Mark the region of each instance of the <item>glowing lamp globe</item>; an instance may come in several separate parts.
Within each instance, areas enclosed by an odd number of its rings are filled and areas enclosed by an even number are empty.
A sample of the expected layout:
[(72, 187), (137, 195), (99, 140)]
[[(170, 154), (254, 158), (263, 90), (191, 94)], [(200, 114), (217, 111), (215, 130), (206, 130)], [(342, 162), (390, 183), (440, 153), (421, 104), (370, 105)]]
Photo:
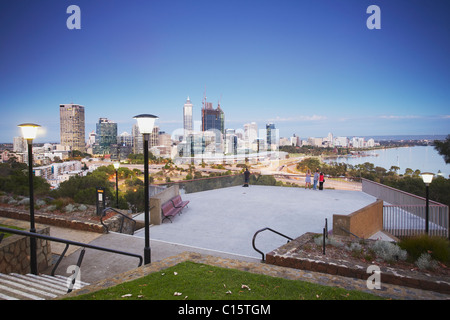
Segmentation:
[(154, 115), (148, 114), (142, 114), (134, 117), (137, 121), (138, 126), (141, 134), (151, 134), (153, 130), (154, 124), (156, 120), (158, 117)]
[(432, 173), (422, 173), (421, 176), (423, 180), (424, 183), (428, 185), (429, 184), (431, 183), (434, 176), (434, 174)]
[(30, 123), (24, 123), (17, 126), (21, 128), (23, 138), (27, 140), (32, 140), (36, 138), (38, 128), (41, 126), (36, 124)]

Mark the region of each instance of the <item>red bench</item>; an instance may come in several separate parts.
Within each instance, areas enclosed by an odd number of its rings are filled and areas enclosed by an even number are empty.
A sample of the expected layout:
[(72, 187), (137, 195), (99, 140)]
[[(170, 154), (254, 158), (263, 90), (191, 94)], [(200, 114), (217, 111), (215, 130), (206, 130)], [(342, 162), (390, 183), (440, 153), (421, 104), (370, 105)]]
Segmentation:
[(180, 195), (179, 195), (169, 200), (172, 201), (173, 205), (175, 208), (179, 208), (183, 209), (185, 207), (189, 204), (189, 201), (183, 201)]
[(161, 207), (161, 212), (164, 217), (162, 221), (166, 220), (164, 219), (170, 219), (168, 220), (172, 223), (171, 217), (175, 216), (177, 213), (181, 213), (182, 209), (188, 205), (189, 201), (183, 201), (179, 195), (164, 203)]

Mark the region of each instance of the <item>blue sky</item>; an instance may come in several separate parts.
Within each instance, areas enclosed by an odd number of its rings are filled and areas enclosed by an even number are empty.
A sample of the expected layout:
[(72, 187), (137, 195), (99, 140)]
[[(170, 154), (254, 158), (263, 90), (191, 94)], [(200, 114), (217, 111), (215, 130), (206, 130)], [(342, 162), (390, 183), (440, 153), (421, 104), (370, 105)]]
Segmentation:
[[(43, 126), (38, 142), (59, 142), (59, 104), (73, 102), (86, 107), (86, 136), (101, 116), (119, 123), (119, 132), (131, 132), (134, 116), (143, 112), (158, 115), (161, 130), (171, 133), (182, 126), (182, 107), (188, 95), (194, 105), (194, 120), (201, 121), (201, 101), (206, 89), (207, 100), (216, 105), (220, 98), (227, 128), (242, 128), (243, 124), (254, 121), (262, 128), (268, 122), (274, 122), (282, 137), (296, 134), (301, 137), (334, 135), (359, 136), (406, 134), (448, 134), (450, 125), (450, 2), (445, 0), (398, 0), (394, 1), (334, 0), (297, 1), (234, 0), (220, 1), (182, 0), (178, 1), (118, 0), (1, 0), (0, 8), (0, 142), (12, 142), (12, 138), (19, 135), (17, 123), (34, 122)], [(370, 30), (366, 27), (367, 7), (373, 3), (381, 8), (381, 30)], [(70, 30), (66, 27), (67, 7), (74, 4), (81, 8), (81, 30)]]

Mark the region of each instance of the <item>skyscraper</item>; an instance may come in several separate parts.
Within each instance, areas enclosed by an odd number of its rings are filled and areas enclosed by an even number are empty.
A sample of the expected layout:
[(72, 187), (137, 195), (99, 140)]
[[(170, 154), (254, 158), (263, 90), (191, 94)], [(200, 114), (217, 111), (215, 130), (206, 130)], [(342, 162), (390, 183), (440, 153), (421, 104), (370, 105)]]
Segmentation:
[(188, 97), (184, 105), (183, 110), (183, 120), (184, 134), (185, 139), (187, 135), (192, 133), (193, 129), (193, 106), (189, 98), (190, 97)]
[(94, 154), (101, 154), (103, 155), (112, 153), (112, 148), (117, 149), (117, 123), (114, 122), (105, 118), (100, 118), (98, 123), (96, 125), (96, 141), (93, 147)]
[(76, 104), (60, 104), (60, 133), (61, 145), (70, 147), (74, 150), (85, 152), (85, 112), (84, 107)]
[(212, 103), (206, 101), (206, 97), (204, 97), (203, 105), (202, 110), (202, 131), (216, 130), (224, 134), (224, 113), (220, 106), (220, 101), (216, 109), (212, 108)]
[(266, 131), (267, 139), (266, 137), (267, 145), (267, 150), (271, 151), (272, 149), (275, 150), (276, 150), (276, 146), (278, 143), (278, 132), (276, 129), (274, 124), (273, 123), (269, 123), (267, 124), (266, 125)]

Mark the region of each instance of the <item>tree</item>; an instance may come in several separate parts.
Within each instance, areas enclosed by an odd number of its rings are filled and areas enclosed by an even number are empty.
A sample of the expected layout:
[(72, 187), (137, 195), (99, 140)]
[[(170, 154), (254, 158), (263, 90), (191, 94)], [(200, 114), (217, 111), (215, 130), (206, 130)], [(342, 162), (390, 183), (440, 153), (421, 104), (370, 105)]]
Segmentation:
[[(12, 163), (7, 163), (3, 164), (0, 164), (0, 190), (6, 192), (25, 196), (29, 196), (29, 180), (27, 166), (26, 164)], [(45, 196), (49, 194), (50, 190), (50, 186), (44, 178), (37, 176), (33, 176), (33, 188), (35, 196)]]
[(114, 183), (109, 182), (109, 176), (113, 173), (108, 173), (109, 169), (106, 167), (101, 167), (91, 173), (88, 173), (85, 177), (78, 176), (74, 176), (60, 184), (59, 188), (52, 191), (54, 197), (59, 197), (72, 198), (75, 202), (93, 205), (96, 205), (96, 191), (97, 187), (101, 187), (105, 189), (105, 196), (110, 199), (113, 199), (114, 189)]
[(435, 150), (437, 150), (439, 154), (443, 156), (446, 163), (449, 164), (450, 162), (450, 134), (449, 134), (444, 141), (434, 140), (434, 146)]

